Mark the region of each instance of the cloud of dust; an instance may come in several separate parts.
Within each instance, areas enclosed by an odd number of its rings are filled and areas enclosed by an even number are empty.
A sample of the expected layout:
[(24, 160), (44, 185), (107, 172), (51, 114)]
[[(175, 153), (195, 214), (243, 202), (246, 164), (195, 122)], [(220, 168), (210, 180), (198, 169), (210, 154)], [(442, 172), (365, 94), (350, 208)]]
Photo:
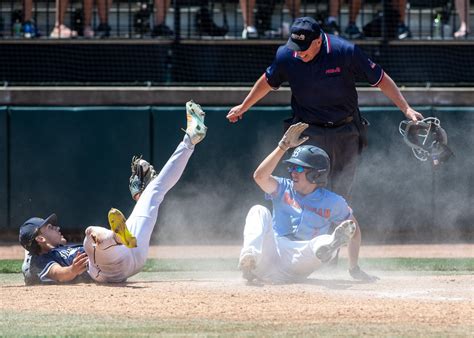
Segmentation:
[(271, 137), (269, 138), (265, 131), (257, 132), (257, 141), (252, 149), (244, 149), (229, 160), (224, 160), (217, 152), (214, 157), (206, 161), (206, 167), (194, 168), (190, 162), (190, 172), (186, 172), (183, 178), (167, 196), (160, 210), (159, 222), (162, 226), (155, 237), (158, 242), (168, 242), (186, 244), (211, 244), (228, 243), (240, 245), (246, 216), (250, 208), (256, 204), (262, 204), (271, 208), (271, 204), (265, 201), (264, 194), (253, 180), (253, 172), (268, 153), (272, 151), (278, 142)]
[[(457, 155), (434, 169), (430, 161), (423, 162), (416, 159), (411, 150), (404, 142), (389, 117), (384, 117), (373, 129), (385, 125), (384, 129), (370, 135), (369, 148), (364, 152), (354, 183), (352, 204), (355, 214), (358, 218), (365, 237), (377, 243), (398, 240), (403, 243), (410, 242), (437, 242), (462, 240), (466, 230), (464, 225), (467, 215), (473, 215), (470, 209), (473, 194), (472, 187), (473, 177), (472, 169), (474, 162), (472, 154), (474, 141), (471, 130), (472, 122), (456, 128), (444, 127), (448, 134), (448, 144)], [(469, 152), (472, 156), (466, 156)]]
[[(457, 156), (434, 170), (429, 162), (422, 162), (416, 159), (398, 131), (398, 126), (390, 114), (386, 114), (370, 127), (369, 146), (363, 153), (353, 187), (351, 205), (361, 225), (364, 243), (393, 243), (437, 242), (463, 240), (466, 232), (466, 222), (472, 213), (470, 209), (473, 194), (472, 187), (473, 177), (472, 170), (474, 158), (466, 155), (473, 150), (474, 138), (468, 130), (473, 123), (467, 123), (461, 128), (444, 127), (449, 134), (449, 144)], [(161, 242), (214, 244), (213, 243), (241, 243), (245, 217), (252, 204), (262, 204), (270, 208), (272, 204), (264, 200), (264, 195), (252, 179), (253, 171), (268, 153), (273, 150), (281, 135), (269, 134), (264, 130), (256, 134), (255, 149), (241, 148), (235, 150), (235, 156), (223, 162), (217, 151), (205, 167), (191, 168), (192, 173), (179, 182), (166, 198), (160, 211), (159, 222), (161, 226), (155, 239)], [(283, 165), (276, 170), (276, 175), (286, 175)]]

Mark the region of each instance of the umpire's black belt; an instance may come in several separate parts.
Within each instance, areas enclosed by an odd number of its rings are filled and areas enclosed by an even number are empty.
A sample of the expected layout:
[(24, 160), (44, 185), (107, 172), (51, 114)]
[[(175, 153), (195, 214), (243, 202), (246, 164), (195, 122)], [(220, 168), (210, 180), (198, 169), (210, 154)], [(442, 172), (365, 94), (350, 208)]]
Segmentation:
[(349, 123), (353, 121), (353, 116), (349, 116), (345, 118), (336, 122), (328, 121), (330, 122), (312, 122), (308, 124), (312, 125), (326, 128), (334, 128), (342, 126)]

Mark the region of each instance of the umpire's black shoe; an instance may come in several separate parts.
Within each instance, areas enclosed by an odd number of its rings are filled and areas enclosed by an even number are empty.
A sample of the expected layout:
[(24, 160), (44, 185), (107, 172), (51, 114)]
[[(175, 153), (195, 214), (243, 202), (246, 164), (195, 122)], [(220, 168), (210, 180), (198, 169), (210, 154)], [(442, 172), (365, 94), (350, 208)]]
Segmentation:
[(360, 268), (358, 265), (351, 269), (349, 269), (349, 273), (353, 279), (366, 282), (374, 282), (380, 279), (376, 276), (370, 275), (360, 269)]

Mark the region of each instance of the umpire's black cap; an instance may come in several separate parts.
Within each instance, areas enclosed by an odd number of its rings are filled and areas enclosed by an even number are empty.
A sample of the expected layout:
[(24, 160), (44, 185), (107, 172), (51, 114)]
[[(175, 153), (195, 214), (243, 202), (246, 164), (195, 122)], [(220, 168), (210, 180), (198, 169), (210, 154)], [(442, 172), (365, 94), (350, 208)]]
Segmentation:
[(38, 250), (39, 248), (35, 239), (38, 234), (39, 229), (43, 226), (48, 224), (57, 225), (57, 216), (53, 213), (45, 219), (40, 218), (36, 217), (31, 218), (26, 221), (21, 225), (19, 233), (19, 239), (20, 243), (26, 250), (32, 254), (39, 254)]
[(290, 29), (290, 37), (286, 45), (290, 49), (296, 51), (304, 51), (308, 49), (314, 40), (320, 37), (321, 33), (321, 29), (319, 25), (316, 20), (311, 17), (302, 17), (295, 19)]

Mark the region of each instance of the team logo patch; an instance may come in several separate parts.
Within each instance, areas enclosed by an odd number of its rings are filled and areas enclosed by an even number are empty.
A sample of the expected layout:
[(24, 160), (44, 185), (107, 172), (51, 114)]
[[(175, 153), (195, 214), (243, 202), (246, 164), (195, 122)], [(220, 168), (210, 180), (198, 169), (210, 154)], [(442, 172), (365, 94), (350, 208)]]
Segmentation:
[(293, 153), (291, 157), (298, 157), (299, 153), (302, 149), (300, 148), (296, 148)]
[(293, 33), (292, 32), (291, 37), (293, 40), (297, 40), (304, 41), (305, 39), (305, 35), (303, 34), (298, 35), (298, 34)]
[(328, 69), (324, 72), (327, 74), (341, 73), (341, 68), (339, 67), (337, 67), (335, 68)]

